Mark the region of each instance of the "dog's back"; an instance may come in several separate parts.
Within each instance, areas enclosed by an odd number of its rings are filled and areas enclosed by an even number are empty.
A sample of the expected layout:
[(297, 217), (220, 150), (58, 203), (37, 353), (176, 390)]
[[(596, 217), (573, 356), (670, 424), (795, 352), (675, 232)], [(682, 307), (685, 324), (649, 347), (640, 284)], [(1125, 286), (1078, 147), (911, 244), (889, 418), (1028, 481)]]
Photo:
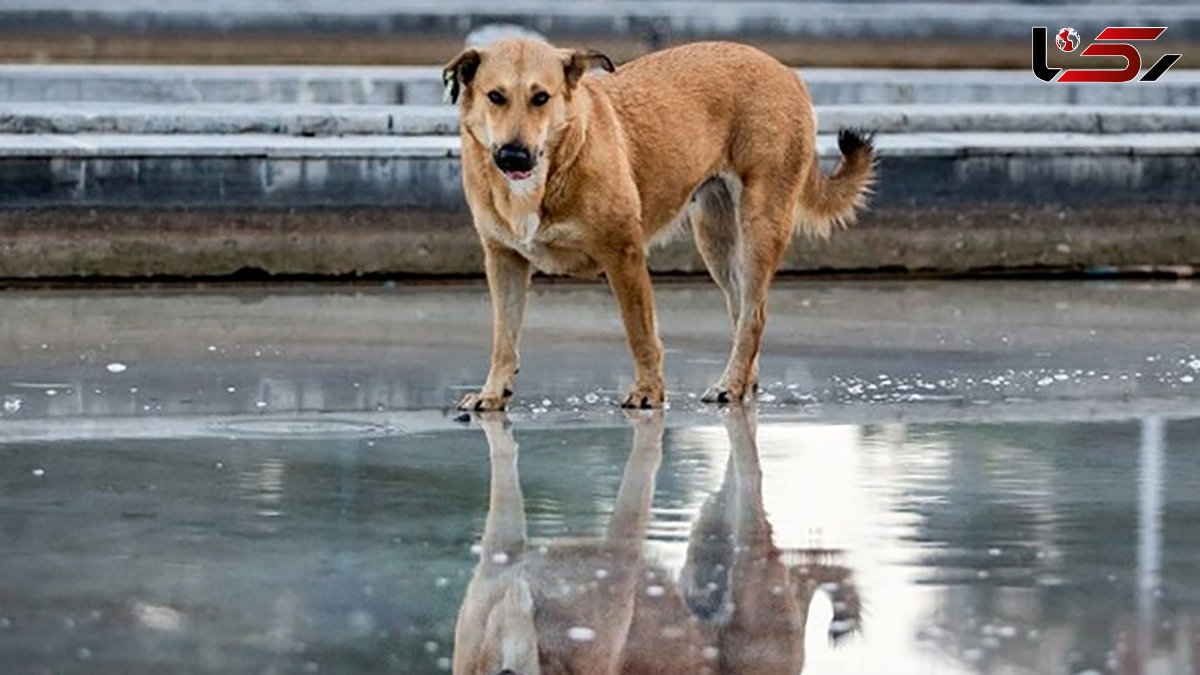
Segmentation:
[(681, 204), (710, 176), (725, 174), (738, 177), (757, 170), (784, 171), (794, 176), (806, 171), (814, 149), (815, 119), (805, 86), (795, 73), (770, 56), (754, 48), (724, 41), (689, 44), (644, 56), (618, 68), (615, 73), (597, 79), (615, 108), (628, 144), (629, 159), (643, 204), (643, 225), (653, 232), (675, 220)]

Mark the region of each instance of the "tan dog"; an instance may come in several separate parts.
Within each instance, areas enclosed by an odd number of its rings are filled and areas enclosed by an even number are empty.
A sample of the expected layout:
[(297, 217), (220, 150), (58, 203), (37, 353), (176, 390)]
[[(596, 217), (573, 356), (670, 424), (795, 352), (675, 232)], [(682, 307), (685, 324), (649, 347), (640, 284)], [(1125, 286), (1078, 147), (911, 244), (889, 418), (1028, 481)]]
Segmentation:
[(831, 177), (821, 173), (815, 146), (815, 116), (806, 87), (795, 73), (758, 49), (731, 43), (696, 43), (644, 56), (603, 77), (585, 76), (590, 67), (613, 71), (611, 60), (595, 52), (561, 50), (539, 41), (513, 40), (463, 51), (443, 71), (451, 97), (460, 104), (463, 183), (483, 248), (495, 320), (491, 369), (481, 392), (464, 397), (460, 409), (503, 410), (518, 369), (518, 340), (528, 283), (535, 268), (551, 274), (605, 275), (618, 300), (635, 366), (634, 386), (622, 403), (628, 407), (658, 407), (664, 400), (662, 355), (646, 258), (649, 246), (672, 232), (674, 224), (689, 223), (699, 250), (725, 297), (734, 328), (733, 348), (723, 375), (702, 397), (707, 401), (736, 401), (755, 389), (769, 284), (799, 222), (809, 232), (826, 235), (834, 224), (852, 220), (875, 176), (870, 139), (844, 129), (838, 137), (843, 160)]
[(830, 590), (836, 613), (826, 633), (835, 640), (860, 629), (860, 603), (848, 569), (832, 563), (838, 552), (805, 550), (783, 552), (775, 546), (764, 506), (752, 412), (735, 403), (724, 420), (731, 450), (722, 485), (705, 502), (691, 528), (685, 564), (678, 580), (642, 554), (662, 452), (662, 413), (634, 417), (634, 441), (604, 538), (592, 540), (557, 540), (536, 548), (527, 545), (523, 497), (517, 470), (517, 446), (505, 419), (496, 412), (482, 416), (492, 467), (490, 498), (479, 563), (465, 593), (456, 624), (453, 664), (454, 675), (627, 674), (771, 673), (794, 675), (804, 670), (807, 618), (816, 589)]

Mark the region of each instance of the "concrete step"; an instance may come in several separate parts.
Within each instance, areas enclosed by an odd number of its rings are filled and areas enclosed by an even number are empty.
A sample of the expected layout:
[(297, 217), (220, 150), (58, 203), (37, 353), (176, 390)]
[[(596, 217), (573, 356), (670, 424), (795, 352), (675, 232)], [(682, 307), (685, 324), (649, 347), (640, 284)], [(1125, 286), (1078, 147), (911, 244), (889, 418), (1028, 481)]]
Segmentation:
[[(212, 66), (0, 65), (0, 102), (245, 103), (364, 104), (389, 105), (408, 104), (439, 105), (443, 101), (439, 67)], [(1045, 84), (1026, 70), (915, 70), (810, 68), (800, 70), (818, 105), (875, 104), (1012, 104), (1200, 106), (1200, 70), (1171, 69), (1159, 82), (1094, 85)]]
[[(459, 213), (464, 211), (458, 163), (459, 138), (451, 136), (388, 136), (304, 137), (260, 134), (26, 135), (0, 135), (0, 209), (64, 207), (338, 207), (361, 206), (434, 208)], [(880, 205), (917, 204), (937, 199), (963, 203), (1004, 201), (1038, 203), (1192, 203), (1200, 201), (1200, 132), (1140, 134), (980, 133), (882, 134), (876, 138), (883, 172), (875, 202)], [(819, 135), (818, 151), (831, 167), (839, 156), (834, 135)]]
[(103, 103), (18, 103), (0, 103), (0, 134), (243, 134), (252, 133), (309, 136), (370, 135), (458, 135), (457, 109), (449, 106), (326, 105), (322, 104), (231, 104), (211, 103), (189, 104)]
[[(293, 104), (228, 104), (0, 103), (0, 134), (236, 134), (259, 133), (305, 136), (386, 135), (426, 136), (458, 134), (457, 110), (451, 106), (398, 106)], [(819, 130), (829, 134), (849, 125), (887, 133), (968, 132), (1050, 132), (1107, 133), (1200, 132), (1200, 107), (1141, 106), (924, 104), (856, 105), (827, 105), (818, 107)]]
[(995, 40), (1028, 38), (1031, 25), (1060, 25), (1070, 19), (1088, 37), (1104, 26), (1169, 26), (1175, 39), (1200, 38), (1200, 6), (1193, 2), (1038, 4), (1018, 2), (718, 2), (711, 0), (586, 0), (567, 3), (542, 0), (509, 0), (501, 5), (487, 0), (307, 0), (299, 5), (293, 0), (174, 0), (168, 4), (157, 0), (5, 0), (0, 5), (0, 30), (117, 32), (134, 35), (156, 32), (198, 32), (387, 33), (399, 35), (461, 35), (482, 24), (501, 22), (525, 25), (552, 36), (586, 35), (599, 37), (653, 34), (694, 40), (733, 36), (744, 38), (945, 38), (953, 40)]

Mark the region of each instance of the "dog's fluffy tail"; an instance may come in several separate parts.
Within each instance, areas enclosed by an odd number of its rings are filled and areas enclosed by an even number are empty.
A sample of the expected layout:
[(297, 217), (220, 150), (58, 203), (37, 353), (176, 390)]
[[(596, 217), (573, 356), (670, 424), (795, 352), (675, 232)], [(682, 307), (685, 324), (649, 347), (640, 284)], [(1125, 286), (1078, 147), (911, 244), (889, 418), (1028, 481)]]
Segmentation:
[(827, 238), (835, 226), (839, 227), (853, 222), (859, 210), (863, 207), (876, 179), (873, 134), (858, 130), (843, 128), (838, 133), (838, 146), (843, 158), (832, 174), (827, 176), (821, 170), (818, 156), (814, 153), (806, 184), (800, 198), (799, 228), (809, 234)]

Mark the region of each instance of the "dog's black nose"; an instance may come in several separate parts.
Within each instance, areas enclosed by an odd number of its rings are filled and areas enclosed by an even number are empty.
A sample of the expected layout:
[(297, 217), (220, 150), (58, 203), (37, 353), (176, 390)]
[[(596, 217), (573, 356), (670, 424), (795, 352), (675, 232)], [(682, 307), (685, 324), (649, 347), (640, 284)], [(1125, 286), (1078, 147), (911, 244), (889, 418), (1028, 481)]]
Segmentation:
[(494, 161), (498, 168), (505, 172), (527, 172), (533, 169), (533, 160), (528, 150), (520, 144), (511, 143), (502, 146), (494, 152)]
[(498, 673), (496, 674), (499, 675), (516, 675), (518, 674), (514, 671), (506, 668)]

